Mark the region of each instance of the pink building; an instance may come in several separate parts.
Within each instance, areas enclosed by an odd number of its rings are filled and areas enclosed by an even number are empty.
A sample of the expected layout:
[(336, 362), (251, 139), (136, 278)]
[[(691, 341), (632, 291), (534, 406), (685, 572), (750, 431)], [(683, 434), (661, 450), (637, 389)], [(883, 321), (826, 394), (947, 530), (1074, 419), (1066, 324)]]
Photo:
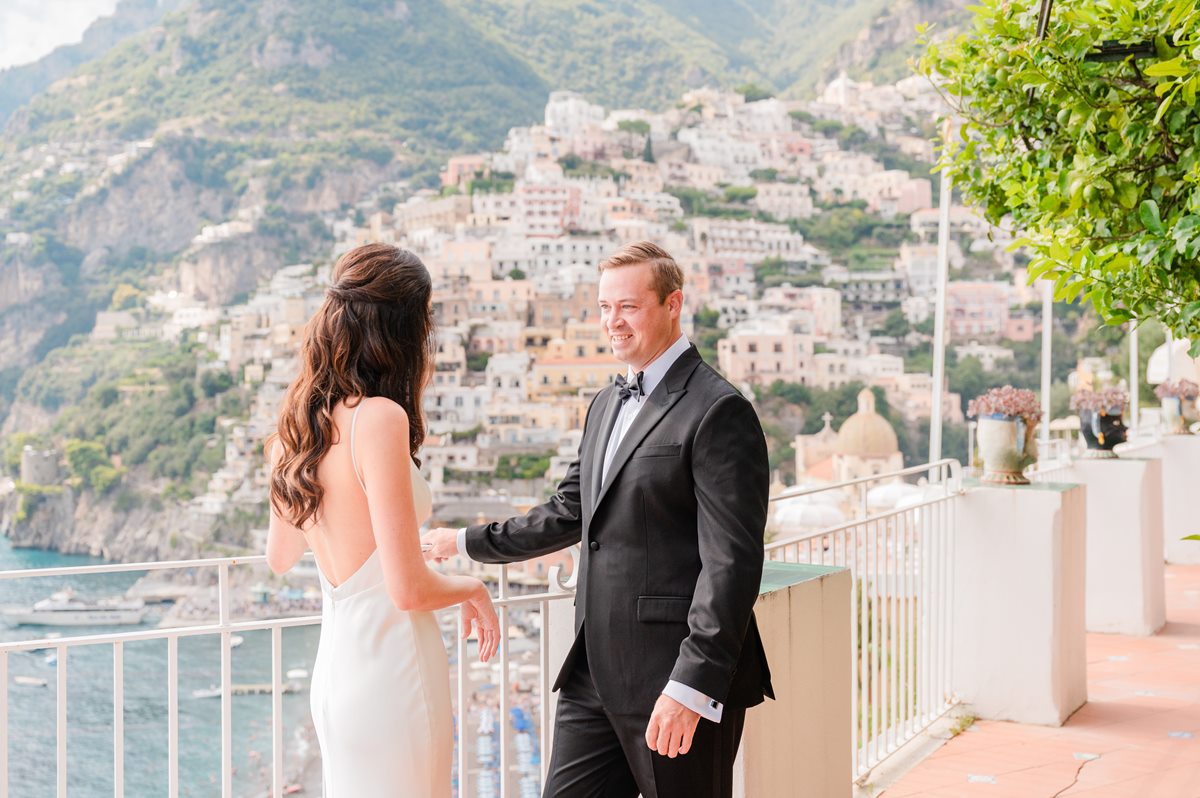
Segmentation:
[(802, 384), (807, 382), (813, 349), (812, 337), (791, 331), (785, 324), (773, 319), (759, 319), (745, 322), (732, 329), (727, 337), (718, 342), (718, 366), (727, 378), (734, 383), (747, 382), (752, 384), (769, 385), (777, 380)]
[(579, 187), (561, 184), (523, 184), (516, 191), (519, 207), (521, 231), (528, 236), (558, 236), (576, 223), (580, 215), (581, 201), (581, 191)]
[(491, 174), (487, 155), (475, 154), (477, 155), (464, 155), (451, 157), (441, 175), (441, 182), (443, 187), (458, 187), (464, 189), (477, 177), (486, 178)]
[(1027, 311), (1019, 311), (1010, 315), (1004, 337), (1017, 342), (1032, 342), (1040, 333), (1041, 326), (1037, 317)]
[(1008, 331), (1011, 286), (1005, 283), (991, 282), (953, 281), (948, 284), (946, 297), (947, 305), (947, 320), (949, 336), (961, 340), (1004, 337)]

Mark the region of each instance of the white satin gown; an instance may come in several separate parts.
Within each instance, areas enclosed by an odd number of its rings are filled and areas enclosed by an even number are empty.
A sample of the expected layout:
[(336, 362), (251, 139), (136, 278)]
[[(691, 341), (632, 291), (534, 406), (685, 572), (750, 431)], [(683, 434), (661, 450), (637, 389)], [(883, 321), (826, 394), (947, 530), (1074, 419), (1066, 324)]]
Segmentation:
[[(354, 574), (335, 587), (321, 574), (323, 593), (322, 627), (311, 687), (311, 709), (322, 756), (324, 798), (450, 798), (453, 734), (448, 657), (434, 613), (399, 611), (388, 596), (377, 549)], [(411, 470), (418, 524), (429, 518), (432, 507), (432, 494), (414, 463)], [(358, 406), (351, 423), (350, 446), (356, 476), (363, 485), (354, 454), (354, 427)]]

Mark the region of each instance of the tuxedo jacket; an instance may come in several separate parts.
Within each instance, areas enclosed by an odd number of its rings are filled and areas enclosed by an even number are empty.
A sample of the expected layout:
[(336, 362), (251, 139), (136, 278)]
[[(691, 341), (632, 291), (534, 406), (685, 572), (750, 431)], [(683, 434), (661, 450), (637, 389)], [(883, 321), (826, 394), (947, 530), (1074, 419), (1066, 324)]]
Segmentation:
[(769, 466), (764, 433), (751, 404), (703, 360), (693, 345), (681, 354), (640, 409), (616, 451), (605, 478), (602, 474), (604, 455), (622, 402), (614, 385), (600, 391), (589, 406), (578, 456), (551, 498), (519, 518), (466, 528), (466, 553), (476, 561), (498, 563), (526, 560), (582, 542), (575, 606), (575, 639), (553, 689), (560, 690), (581, 651), (585, 651), (594, 686), (608, 712), (648, 716), (668, 680), (675, 680), (731, 707), (750, 707), (773, 695), (769, 671), (752, 609), (760, 588), (769, 484)]

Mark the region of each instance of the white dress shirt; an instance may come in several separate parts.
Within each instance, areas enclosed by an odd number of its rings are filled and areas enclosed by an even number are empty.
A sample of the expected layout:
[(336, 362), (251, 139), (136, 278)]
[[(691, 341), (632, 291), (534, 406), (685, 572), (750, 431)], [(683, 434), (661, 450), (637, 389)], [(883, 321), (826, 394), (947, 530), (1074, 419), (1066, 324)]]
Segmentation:
[[(601, 480), (606, 479), (609, 468), (621, 441), (646, 402), (647, 398), (660, 384), (672, 365), (691, 346), (684, 333), (661, 355), (642, 370), (642, 395), (636, 399), (632, 397), (624, 402), (618, 415), (606, 447)], [(723, 713), (723, 705), (691, 687), (671, 679), (664, 688), (662, 693), (709, 720), (719, 724)], [(464, 527), (458, 531), (457, 546), (460, 555), (467, 557), (465, 541), (466, 531)], [(635, 373), (629, 366), (626, 379), (632, 382)]]

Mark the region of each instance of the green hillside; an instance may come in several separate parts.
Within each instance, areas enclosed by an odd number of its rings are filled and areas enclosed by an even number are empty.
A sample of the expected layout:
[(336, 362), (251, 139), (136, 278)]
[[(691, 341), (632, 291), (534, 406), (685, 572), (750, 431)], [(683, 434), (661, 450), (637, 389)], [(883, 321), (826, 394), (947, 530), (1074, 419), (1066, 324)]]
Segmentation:
[(696, 28), (704, 31), (724, 48), (735, 62), (749, 64), (777, 89), (789, 94), (802, 95), (809, 93), (824, 75), (838, 49), (855, 38), (879, 14), (891, 4), (883, 0), (854, 0), (850, 2), (835, 0), (810, 0), (803, 2), (788, 0), (700, 0), (659, 0), (659, 4)]
[(751, 80), (793, 97), (809, 94), (841, 47), (856, 38), (887, 5), (883, 0), (814, 0), (804, 3), (782, 0), (450, 0), (373, 0), (246, 3), (241, 0), (193, 0), (156, 26), (130, 37), (12, 114), (3, 138), (19, 146), (60, 138), (134, 138), (155, 132), (189, 130), (208, 136), (267, 137), (303, 141), (358, 136), (405, 143), (414, 150), (496, 147), (508, 127), (536, 119), (550, 89), (574, 89), (605, 105), (660, 107), (675, 101), (684, 90), (704, 85), (731, 87)]
[(365, 135), (433, 142), (454, 149), (500, 138), (513, 117), (528, 118), (539, 111), (548, 87), (520, 60), (478, 32), (452, 9), (434, 0), (410, 4), (372, 0), (333, 4), (312, 0), (275, 4), (247, 4), (238, 0), (196, 0), (186, 9), (165, 19), (162, 26), (142, 33), (76, 72), (62, 89), (45, 93), (11, 117), (6, 135), (19, 146), (56, 138), (137, 138), (165, 128), (239, 137), (263, 136), (299, 140)]

